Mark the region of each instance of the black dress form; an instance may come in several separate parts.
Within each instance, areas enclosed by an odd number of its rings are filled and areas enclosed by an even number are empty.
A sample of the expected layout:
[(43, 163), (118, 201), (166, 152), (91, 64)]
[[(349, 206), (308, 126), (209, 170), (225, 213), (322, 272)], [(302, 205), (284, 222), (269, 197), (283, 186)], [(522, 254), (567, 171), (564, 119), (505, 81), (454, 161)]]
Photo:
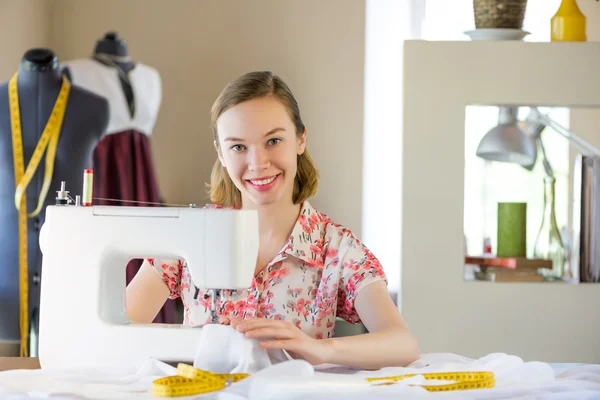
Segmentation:
[[(52, 181), (41, 212), (34, 218), (28, 219), (27, 237), (28, 247), (28, 261), (29, 355), (37, 355), (37, 316), (39, 312), (41, 265), (41, 253), (39, 247), (39, 229), (44, 222), (46, 205), (55, 204), (56, 190), (60, 190), (60, 181), (66, 181), (66, 188), (74, 196), (82, 193), (84, 169), (92, 168), (94, 148), (106, 129), (109, 119), (108, 102), (103, 98), (83, 89), (71, 86), (56, 152)], [(14, 173), (11, 120), (9, 106), (8, 81), (0, 85), (0, 221), (0, 260), (0, 304), (0, 342), (18, 343), (21, 338), (19, 320), (19, 263), (18, 212), (14, 200), (16, 184)], [(23, 146), (23, 161), (26, 168), (49, 118), (63, 82), (57, 56), (50, 49), (31, 49), (25, 53), (22, 59), (17, 82)], [(44, 157), (26, 191), (28, 213), (36, 208), (44, 177), (45, 161)]]

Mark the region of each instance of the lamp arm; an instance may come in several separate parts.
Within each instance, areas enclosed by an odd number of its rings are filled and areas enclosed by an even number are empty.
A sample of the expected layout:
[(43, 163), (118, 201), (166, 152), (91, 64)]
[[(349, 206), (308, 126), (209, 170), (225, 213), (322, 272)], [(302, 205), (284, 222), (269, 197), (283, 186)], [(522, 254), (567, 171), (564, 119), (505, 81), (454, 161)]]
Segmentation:
[(554, 174), (546, 154), (542, 139), (541, 138), (541, 137), (537, 139), (542, 153), (542, 162), (546, 173), (549, 177), (554, 178)]
[(540, 121), (551, 128), (571, 142), (582, 154), (587, 155), (593, 155), (600, 156), (600, 150), (582, 138), (578, 136), (554, 121), (547, 116), (541, 113), (537, 109), (535, 110), (536, 118)]

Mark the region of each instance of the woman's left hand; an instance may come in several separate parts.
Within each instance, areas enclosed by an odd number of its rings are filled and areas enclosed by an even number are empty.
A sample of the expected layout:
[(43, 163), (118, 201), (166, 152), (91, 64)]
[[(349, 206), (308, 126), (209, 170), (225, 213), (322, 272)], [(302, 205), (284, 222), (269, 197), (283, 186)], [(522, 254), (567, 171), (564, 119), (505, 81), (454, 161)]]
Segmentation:
[(316, 365), (328, 362), (334, 350), (330, 340), (326, 339), (314, 339), (305, 333), (290, 322), (263, 318), (257, 318), (245, 320), (233, 317), (228, 321), (231, 326), (238, 331), (245, 334), (246, 337), (261, 340), (261, 347), (268, 349), (284, 349), (291, 353), (291, 357), (304, 359), (312, 365)]

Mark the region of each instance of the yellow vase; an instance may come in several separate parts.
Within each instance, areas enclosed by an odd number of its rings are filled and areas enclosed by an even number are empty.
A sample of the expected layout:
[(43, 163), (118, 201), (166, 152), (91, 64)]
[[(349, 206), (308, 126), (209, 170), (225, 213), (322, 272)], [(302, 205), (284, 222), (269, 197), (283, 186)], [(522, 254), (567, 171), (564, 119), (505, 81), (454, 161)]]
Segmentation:
[(586, 18), (579, 8), (576, 0), (563, 0), (558, 10), (551, 20), (551, 41), (575, 41), (584, 42), (587, 40), (586, 33)]

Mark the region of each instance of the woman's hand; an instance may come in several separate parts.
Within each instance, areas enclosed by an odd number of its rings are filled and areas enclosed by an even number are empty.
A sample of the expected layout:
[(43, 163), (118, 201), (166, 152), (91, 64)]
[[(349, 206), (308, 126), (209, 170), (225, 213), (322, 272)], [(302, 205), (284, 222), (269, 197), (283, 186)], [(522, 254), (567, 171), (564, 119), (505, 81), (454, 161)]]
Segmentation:
[(262, 340), (260, 344), (264, 349), (284, 349), (288, 351), (293, 358), (298, 358), (303, 359), (313, 365), (325, 363), (332, 358), (333, 350), (332, 341), (328, 339), (315, 339), (306, 334), (290, 322), (263, 318), (258, 318), (243, 320), (235, 317), (231, 317), (228, 322), (234, 329), (244, 334), (249, 338)]

